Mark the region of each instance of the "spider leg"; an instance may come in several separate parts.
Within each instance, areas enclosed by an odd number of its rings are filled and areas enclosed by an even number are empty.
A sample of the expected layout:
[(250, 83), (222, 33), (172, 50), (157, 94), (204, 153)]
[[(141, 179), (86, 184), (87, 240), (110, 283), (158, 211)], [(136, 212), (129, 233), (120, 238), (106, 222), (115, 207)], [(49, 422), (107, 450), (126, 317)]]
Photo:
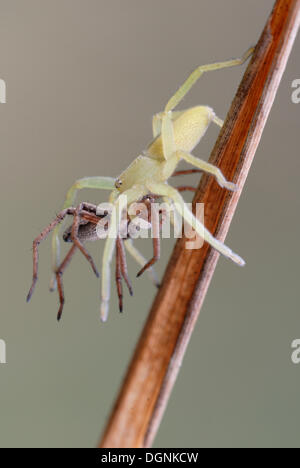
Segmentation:
[(150, 220), (152, 227), (153, 249), (153, 257), (144, 265), (142, 269), (138, 272), (137, 277), (141, 276), (147, 269), (151, 267), (159, 260), (160, 256), (160, 225), (159, 212), (156, 207), (151, 206), (151, 222)]
[(133, 291), (130, 279), (128, 273), (126, 254), (124, 244), (124, 242), (122, 238), (118, 237), (117, 240), (117, 249), (119, 254), (120, 260), (120, 266), (122, 275), (127, 286), (130, 294), (131, 296), (133, 295)]
[(137, 274), (137, 277), (140, 277), (143, 273), (154, 265), (160, 258), (160, 239), (159, 237), (157, 238), (153, 238), (153, 252), (154, 252), (153, 256), (143, 267)]
[(119, 235), (116, 241), (116, 279), (117, 291), (119, 299), (119, 309), (121, 313), (123, 310), (123, 297), (122, 276), (126, 283), (129, 290), (130, 295), (134, 295), (133, 294), (132, 286), (128, 274), (125, 247), (124, 249), (124, 241)]
[[(188, 170), (180, 170), (176, 171), (171, 175), (177, 177), (175, 176), (187, 175), (197, 173), (201, 173), (204, 171), (200, 169), (190, 169)], [(196, 192), (197, 189), (195, 187), (189, 186), (178, 186), (177, 189), (179, 192), (188, 191)]]
[(77, 249), (77, 247), (74, 243), (62, 263), (58, 268), (56, 272), (56, 278), (59, 297), (60, 305), (57, 317), (58, 322), (61, 318), (64, 305), (65, 301), (63, 286), (62, 277), (65, 270), (69, 264), (74, 254)]
[(183, 159), (187, 162), (208, 173), (214, 175), (216, 179), (220, 186), (232, 191), (236, 191), (237, 187), (235, 183), (230, 182), (226, 179), (221, 171), (218, 167), (211, 164), (190, 154), (179, 150), (177, 153), (179, 157)]
[(42, 231), (40, 235), (35, 238), (33, 242), (33, 274), (32, 283), (31, 287), (27, 296), (27, 302), (29, 302), (31, 298), (35, 288), (38, 278), (38, 247), (40, 243), (44, 240), (55, 227), (61, 223), (68, 214), (73, 215), (76, 209), (70, 207), (61, 211), (53, 221)]
[(203, 74), (203, 73), (220, 69), (241, 65), (252, 55), (254, 49), (250, 48), (242, 57), (243, 58), (234, 59), (222, 62), (215, 63), (207, 65), (200, 66), (195, 69), (184, 82), (173, 96), (169, 100), (165, 108), (165, 112), (171, 111), (177, 106), (193, 86)]
[[(134, 245), (132, 239), (127, 239), (125, 242), (125, 247), (128, 252), (138, 264), (142, 267), (146, 264), (147, 260), (144, 257)], [(160, 285), (159, 281), (154, 269), (151, 266), (147, 271), (148, 276), (149, 274), (149, 278), (154, 285), (154, 286), (159, 287)]]
[(191, 186), (178, 186), (177, 189), (179, 192), (188, 191), (196, 192), (198, 190), (195, 187)]
[(88, 207), (88, 204), (82, 203), (76, 208), (74, 215), (74, 220), (72, 228), (71, 237), (73, 242), (83, 254), (90, 264), (96, 276), (99, 277), (99, 274), (97, 269), (91, 256), (86, 249), (78, 237), (78, 232), (80, 224), (80, 214), (82, 210)]
[(119, 309), (121, 313), (123, 310), (123, 289), (122, 282), (121, 263), (120, 252), (119, 248), (119, 244), (117, 241), (116, 246), (116, 270), (115, 275), (117, 291), (118, 296), (119, 300)]
[[(165, 175), (166, 181), (175, 170), (177, 158), (172, 158), (176, 151), (173, 123), (176, 125), (180, 118), (180, 114), (176, 113), (174, 117), (172, 113), (174, 109), (181, 101), (201, 76), (206, 72), (243, 64), (250, 56), (253, 52), (253, 47), (244, 54), (242, 58), (201, 66), (196, 68), (177, 91), (169, 100), (166, 105), (164, 111), (154, 116), (153, 123), (153, 133), (157, 138), (161, 132), (162, 153), (165, 159), (168, 163), (165, 167)], [(214, 114), (213, 110), (206, 106), (202, 106), (197, 111), (197, 120), (202, 122), (199, 131), (199, 139), (204, 134), (211, 121), (222, 127), (224, 122)], [(151, 144), (151, 150), (155, 152), (155, 148), (159, 142), (159, 138)], [(189, 143), (194, 147), (196, 141), (191, 140)], [(161, 119), (161, 125), (159, 122)]]
[(160, 183), (152, 183), (148, 182), (147, 186), (150, 191), (154, 193), (169, 197), (174, 203), (175, 208), (193, 229), (194, 228), (198, 235), (201, 237), (220, 253), (229, 258), (236, 263), (241, 266), (245, 266), (245, 261), (238, 255), (231, 250), (231, 249), (215, 238), (213, 236), (205, 227), (193, 214), (188, 208), (185, 204), (184, 200), (178, 191), (172, 187), (166, 184)]
[(174, 177), (178, 176), (191, 174), (196, 173), (201, 173), (204, 171), (200, 169), (190, 169), (188, 170), (180, 170), (176, 171), (171, 175)]
[(166, 161), (171, 160), (172, 156), (176, 154), (176, 150), (177, 150), (175, 141), (174, 130), (171, 112), (166, 112), (162, 114), (162, 123), (161, 130), (162, 140), (163, 154)]

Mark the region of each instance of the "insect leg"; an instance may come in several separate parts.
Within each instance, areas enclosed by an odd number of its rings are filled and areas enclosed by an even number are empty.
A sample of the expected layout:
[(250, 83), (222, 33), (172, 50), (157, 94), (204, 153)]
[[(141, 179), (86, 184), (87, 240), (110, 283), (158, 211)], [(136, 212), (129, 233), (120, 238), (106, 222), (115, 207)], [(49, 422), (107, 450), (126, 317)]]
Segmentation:
[[(141, 267), (143, 267), (147, 262), (147, 261), (144, 257), (134, 245), (132, 239), (127, 239), (125, 242), (125, 247), (128, 252)], [(151, 266), (147, 271), (148, 276), (149, 274), (149, 278), (153, 284), (157, 287), (159, 287), (160, 286), (159, 281), (154, 269)]]
[(38, 279), (38, 247), (41, 242), (46, 238), (53, 229), (63, 221), (67, 214), (71, 214), (70, 215), (74, 214), (75, 210), (74, 208), (69, 208), (61, 211), (57, 216), (54, 221), (47, 226), (42, 232), (33, 242), (33, 273), (32, 284), (27, 297), (27, 303), (30, 300), (35, 288), (36, 283)]
[(123, 288), (122, 283), (121, 264), (121, 260), (120, 255), (119, 244), (117, 241), (116, 246), (116, 270), (115, 275), (117, 291), (118, 296), (119, 300), (119, 309), (121, 313), (123, 310)]
[(58, 322), (61, 318), (64, 305), (65, 301), (64, 294), (62, 279), (63, 274), (65, 270), (69, 264), (77, 248), (76, 245), (73, 245), (66, 256), (62, 263), (59, 267), (56, 272), (56, 278), (58, 290), (60, 305), (57, 317)]
[(133, 291), (130, 279), (129, 278), (127, 265), (125, 248), (124, 245), (124, 240), (118, 236), (117, 241), (117, 246), (120, 258), (120, 262), (121, 272), (128, 289), (131, 296), (133, 295)]
[(73, 242), (83, 254), (90, 264), (93, 270), (97, 277), (99, 277), (99, 274), (97, 269), (91, 256), (86, 249), (78, 237), (78, 232), (80, 224), (80, 214), (83, 209), (87, 207), (85, 203), (81, 203), (76, 209), (74, 215), (74, 220), (71, 233), (71, 237)]

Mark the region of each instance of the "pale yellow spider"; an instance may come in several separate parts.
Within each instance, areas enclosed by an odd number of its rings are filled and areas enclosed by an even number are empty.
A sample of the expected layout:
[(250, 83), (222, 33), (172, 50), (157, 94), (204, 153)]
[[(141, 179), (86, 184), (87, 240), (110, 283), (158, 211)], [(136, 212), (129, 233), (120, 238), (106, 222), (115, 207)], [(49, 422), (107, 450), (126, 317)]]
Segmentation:
[[(120, 214), (126, 206), (121, 206), (124, 202), (124, 197), (120, 197), (121, 193), (127, 196), (127, 208), (133, 203), (140, 200), (149, 193), (161, 196), (173, 203), (184, 217), (185, 221), (192, 226), (199, 235), (220, 253), (229, 258), (239, 265), (245, 265), (243, 259), (236, 254), (229, 248), (215, 238), (185, 206), (184, 200), (178, 191), (166, 183), (180, 161), (184, 160), (197, 168), (214, 175), (221, 186), (229, 190), (236, 190), (235, 184), (226, 180), (221, 171), (216, 167), (192, 155), (191, 151), (197, 146), (212, 121), (221, 127), (224, 123), (219, 119), (211, 108), (206, 106), (198, 106), (182, 111), (173, 111), (191, 88), (201, 76), (205, 72), (243, 64), (252, 53), (254, 49), (249, 49), (242, 58), (201, 66), (195, 69), (168, 102), (163, 112), (156, 114), (153, 118), (153, 139), (145, 151), (136, 158), (130, 165), (117, 179), (106, 177), (89, 177), (78, 180), (69, 190), (65, 201), (64, 208), (73, 206), (77, 190), (85, 188), (111, 190), (109, 201), (117, 208), (112, 213), (108, 236), (106, 240), (103, 257), (102, 268), (101, 319), (105, 322), (109, 312), (111, 263), (116, 243), (116, 237)], [(53, 239), (54, 271), (56, 271), (59, 264), (59, 226), (57, 226), (53, 234)]]

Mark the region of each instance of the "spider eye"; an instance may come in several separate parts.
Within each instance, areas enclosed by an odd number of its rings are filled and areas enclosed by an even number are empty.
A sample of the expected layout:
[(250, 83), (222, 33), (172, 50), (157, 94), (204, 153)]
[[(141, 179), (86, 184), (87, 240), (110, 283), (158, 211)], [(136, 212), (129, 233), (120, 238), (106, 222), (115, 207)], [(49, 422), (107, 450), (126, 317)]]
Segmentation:
[(117, 179), (115, 183), (115, 186), (117, 189), (121, 187), (122, 185), (122, 181), (119, 179)]

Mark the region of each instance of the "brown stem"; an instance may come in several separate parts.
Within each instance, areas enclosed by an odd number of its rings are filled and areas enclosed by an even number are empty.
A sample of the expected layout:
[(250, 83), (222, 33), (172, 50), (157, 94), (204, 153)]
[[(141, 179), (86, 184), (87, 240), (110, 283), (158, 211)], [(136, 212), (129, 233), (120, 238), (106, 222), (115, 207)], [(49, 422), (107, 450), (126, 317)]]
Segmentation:
[[(210, 283), (219, 255), (206, 244), (199, 250), (185, 250), (185, 239), (180, 239), (176, 245), (165, 274), (162, 286), (155, 300), (118, 397), (99, 447), (143, 447), (150, 446), (155, 436), (177, 376), (181, 363)], [(237, 204), (274, 99), (299, 27), (300, 17), (300, 0), (277, 0), (235, 97), (223, 128), (210, 158), (210, 162), (218, 165), (228, 180), (234, 180), (240, 188), (236, 193), (230, 193), (221, 189), (213, 178), (203, 175), (193, 203), (201, 202), (206, 204), (205, 223), (209, 230), (219, 239), (224, 241), (236, 208)]]

